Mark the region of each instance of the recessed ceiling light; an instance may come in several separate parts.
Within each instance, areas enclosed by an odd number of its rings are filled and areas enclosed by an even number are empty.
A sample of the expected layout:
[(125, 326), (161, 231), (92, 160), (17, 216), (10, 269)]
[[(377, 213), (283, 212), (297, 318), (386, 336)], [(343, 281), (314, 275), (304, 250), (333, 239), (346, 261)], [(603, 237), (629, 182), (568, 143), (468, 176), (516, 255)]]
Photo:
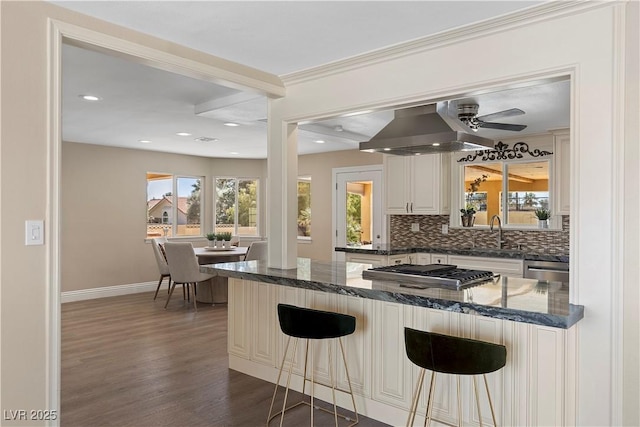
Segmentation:
[(440, 143), (434, 143), (431, 145), (435, 147), (440, 146)]
[(147, 144), (153, 142), (150, 140), (146, 140), (142, 139), (138, 141), (141, 143)]
[(226, 126), (233, 127), (235, 127), (239, 126), (239, 124), (231, 122), (228, 122), (223, 124)]
[(186, 132), (179, 132), (177, 133), (176, 134), (176, 135), (181, 136), (190, 136), (193, 134)]
[(94, 95), (83, 94), (78, 96), (87, 101), (98, 101), (102, 99), (102, 98), (99, 97)]
[(240, 153), (233, 151), (229, 153), (232, 155), (237, 155)]
[(314, 142), (319, 144), (323, 144), (326, 142), (323, 140), (316, 140)]
[(382, 150), (386, 151), (390, 151), (392, 149), (390, 148), (385, 148)]

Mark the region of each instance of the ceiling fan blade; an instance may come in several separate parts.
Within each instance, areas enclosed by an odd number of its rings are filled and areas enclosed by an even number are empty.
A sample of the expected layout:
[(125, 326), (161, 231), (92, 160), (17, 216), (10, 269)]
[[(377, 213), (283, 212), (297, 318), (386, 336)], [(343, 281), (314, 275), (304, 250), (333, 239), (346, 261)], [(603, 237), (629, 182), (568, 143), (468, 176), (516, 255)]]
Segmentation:
[(526, 125), (514, 124), (499, 123), (489, 122), (478, 121), (478, 126), (482, 128), (494, 129), (512, 131), (521, 131), (527, 127)]
[(526, 113), (523, 110), (516, 108), (506, 110), (502, 111), (481, 116), (477, 117), (478, 120), (487, 121), (508, 117), (512, 117), (522, 115)]

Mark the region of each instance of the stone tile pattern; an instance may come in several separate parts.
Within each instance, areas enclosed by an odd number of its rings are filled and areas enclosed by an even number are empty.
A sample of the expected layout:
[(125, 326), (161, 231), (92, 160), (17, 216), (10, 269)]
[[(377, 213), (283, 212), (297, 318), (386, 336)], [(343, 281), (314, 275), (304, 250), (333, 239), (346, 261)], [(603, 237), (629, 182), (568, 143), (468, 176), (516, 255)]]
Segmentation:
[[(390, 245), (396, 247), (436, 247), (467, 248), (471, 246), (491, 248), (497, 247), (497, 239), (496, 232), (491, 232), (486, 228), (475, 227), (467, 228), (449, 228), (449, 233), (445, 235), (441, 232), (443, 224), (449, 224), (449, 215), (390, 215)], [(549, 254), (569, 254), (569, 216), (562, 216), (562, 230), (503, 230), (504, 249), (517, 249), (520, 243), (523, 251), (534, 253)], [(411, 232), (411, 223), (420, 223), (420, 232)]]

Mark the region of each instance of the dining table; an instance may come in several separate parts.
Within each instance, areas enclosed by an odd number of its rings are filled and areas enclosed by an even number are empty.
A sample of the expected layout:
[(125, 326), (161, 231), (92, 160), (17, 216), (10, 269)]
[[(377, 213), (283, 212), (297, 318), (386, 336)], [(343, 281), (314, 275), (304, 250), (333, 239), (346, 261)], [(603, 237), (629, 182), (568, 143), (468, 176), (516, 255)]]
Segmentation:
[[(242, 246), (231, 246), (229, 247), (199, 247), (193, 248), (199, 264), (212, 264), (224, 262), (242, 261), (247, 253), (248, 247)], [(220, 303), (227, 303), (228, 299), (228, 278), (220, 276), (216, 276), (211, 279), (197, 284), (197, 293), (196, 300), (201, 303), (215, 304)]]

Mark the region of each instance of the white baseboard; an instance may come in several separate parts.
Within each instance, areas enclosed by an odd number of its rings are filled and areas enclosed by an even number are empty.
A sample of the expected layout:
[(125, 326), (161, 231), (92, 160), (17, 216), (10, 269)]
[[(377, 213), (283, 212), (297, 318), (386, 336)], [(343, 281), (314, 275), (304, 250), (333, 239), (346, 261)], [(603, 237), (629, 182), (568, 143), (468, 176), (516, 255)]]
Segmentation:
[[(109, 297), (146, 292), (155, 291), (157, 285), (157, 281), (155, 282), (146, 282), (130, 284), (110, 286), (104, 287), (62, 292), (61, 295), (61, 303), (62, 303)], [(166, 280), (163, 284), (163, 288), (166, 288)]]

